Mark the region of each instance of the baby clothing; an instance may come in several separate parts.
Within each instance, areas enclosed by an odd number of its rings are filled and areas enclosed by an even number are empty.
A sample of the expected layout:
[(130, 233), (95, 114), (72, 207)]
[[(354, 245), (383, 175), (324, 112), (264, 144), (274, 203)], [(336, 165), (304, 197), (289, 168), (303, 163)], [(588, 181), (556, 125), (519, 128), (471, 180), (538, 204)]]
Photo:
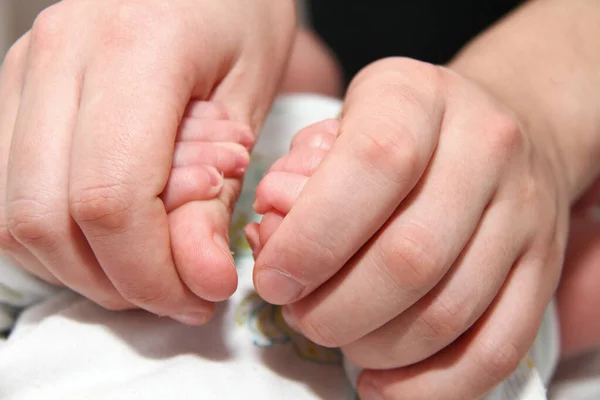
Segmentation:
[[(231, 299), (218, 305), (214, 319), (204, 327), (188, 327), (166, 318), (161, 318), (142, 311), (110, 312), (69, 291), (56, 289), (33, 278), (0, 257), (0, 330), (11, 331), (0, 343), (0, 399), (14, 400), (123, 399), (163, 400), (168, 399), (274, 399), (312, 400), (316, 399), (353, 400), (358, 398), (354, 388), (358, 369), (343, 359), (340, 351), (316, 345), (289, 328), (282, 317), (281, 308), (266, 303), (253, 291), (252, 278), (253, 259), (242, 230), (246, 224), (259, 218), (252, 210), (255, 188), (269, 165), (288, 151), (290, 140), (297, 131), (314, 122), (337, 116), (341, 107), (341, 101), (310, 95), (281, 97), (275, 104), (256, 148), (233, 219), (230, 239), (239, 275), (239, 288)], [(534, 347), (513, 375), (488, 396), (488, 400), (537, 400), (546, 398), (545, 389), (558, 358), (558, 333), (554, 309), (550, 306)]]

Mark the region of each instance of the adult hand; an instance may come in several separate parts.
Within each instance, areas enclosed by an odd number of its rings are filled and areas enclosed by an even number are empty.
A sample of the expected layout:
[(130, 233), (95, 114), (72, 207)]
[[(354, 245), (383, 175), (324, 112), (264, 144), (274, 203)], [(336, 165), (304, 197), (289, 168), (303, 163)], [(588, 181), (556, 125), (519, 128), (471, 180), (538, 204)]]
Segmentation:
[[(32, 29), (11, 48), (2, 67), (0, 85), (0, 250), (37, 276), (67, 286), (110, 309), (138, 307), (192, 324), (203, 324), (213, 311), (211, 302), (226, 299), (236, 288), (237, 276), (226, 242), (230, 211), (240, 186), (240, 180), (227, 180), (217, 199), (192, 198), (170, 211), (160, 197), (170, 177), (178, 128), (191, 99), (215, 101), (227, 111), (229, 119), (258, 129), (269, 108), (285, 64), (293, 36), (294, 6), (292, 1), (198, 0), (70, 0), (66, 0), (41, 12)], [(178, 174), (180, 183), (192, 182), (198, 175)]]
[(281, 214), (288, 213), (261, 248), (257, 258), (254, 279), (259, 294), (269, 302), (289, 305), (285, 310), (286, 320), (309, 338), (322, 345), (340, 347), (353, 362), (367, 369), (359, 378), (358, 388), (362, 399), (423, 398), (466, 399), (482, 396), (511, 373), (533, 342), (543, 314), (559, 280), (567, 232), (570, 200), (561, 158), (552, 138), (533, 135), (514, 113), (483, 88), (448, 69), (405, 59), (386, 59), (369, 66), (355, 78), (347, 94), (337, 139), (312, 177), (296, 193), (301, 193), (290, 210), (276, 210)]

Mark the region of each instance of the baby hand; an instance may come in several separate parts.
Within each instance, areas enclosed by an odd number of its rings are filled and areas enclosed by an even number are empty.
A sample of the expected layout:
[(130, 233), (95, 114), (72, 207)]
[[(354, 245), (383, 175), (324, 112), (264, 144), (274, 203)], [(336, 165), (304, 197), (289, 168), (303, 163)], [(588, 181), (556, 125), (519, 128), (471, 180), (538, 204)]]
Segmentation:
[(256, 223), (249, 224), (245, 230), (246, 236), (256, 258), (264, 245), (279, 225), (284, 216), (288, 213), (300, 194), (306, 182), (324, 159), (335, 140), (339, 124), (338, 120), (326, 120), (310, 126), (300, 131), (293, 139), (289, 153), (282, 157), (271, 166), (258, 186), (256, 192), (256, 200), (254, 206), (255, 211), (260, 214), (264, 214), (260, 224)]

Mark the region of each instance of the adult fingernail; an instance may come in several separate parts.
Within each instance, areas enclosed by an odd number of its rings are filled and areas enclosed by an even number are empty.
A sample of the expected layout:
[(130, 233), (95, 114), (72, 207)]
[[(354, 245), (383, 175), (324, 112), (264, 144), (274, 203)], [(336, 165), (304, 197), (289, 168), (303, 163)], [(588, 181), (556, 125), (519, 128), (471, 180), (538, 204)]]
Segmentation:
[(210, 319), (210, 314), (201, 310), (200, 312), (192, 312), (185, 314), (175, 315), (171, 317), (173, 319), (186, 325), (197, 326), (203, 325)]
[(373, 381), (369, 379), (366, 379), (361, 382), (359, 391), (361, 400), (384, 400), (380, 393)]
[(256, 283), (257, 289), (262, 298), (271, 303), (280, 305), (291, 303), (299, 298), (304, 290), (304, 286), (290, 275), (276, 269), (268, 268), (257, 274)]

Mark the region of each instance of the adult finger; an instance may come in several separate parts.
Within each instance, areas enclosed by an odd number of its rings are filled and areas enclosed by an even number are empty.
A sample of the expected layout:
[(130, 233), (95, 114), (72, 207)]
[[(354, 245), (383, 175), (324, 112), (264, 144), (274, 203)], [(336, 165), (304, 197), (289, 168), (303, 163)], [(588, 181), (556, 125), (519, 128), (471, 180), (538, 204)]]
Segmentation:
[(59, 280), (46, 269), (41, 262), (16, 240), (10, 232), (7, 223), (6, 206), (8, 171), (8, 162), (10, 158), (10, 151), (16, 119), (21, 100), (21, 95), (24, 79), (30, 34), (28, 32), (16, 42), (10, 49), (5, 58), (0, 71), (0, 248), (2, 252), (8, 254), (26, 270), (35, 276), (57, 285), (61, 284)]
[[(506, 154), (515, 147), (500, 148), (506, 143), (495, 144), (488, 128), (488, 141), (478, 140), (491, 120), (479, 116), (484, 115), (482, 110), (476, 117), (464, 120), (452, 113), (453, 123), (448, 125), (440, 138), (436, 152), (419, 184), (383, 227), (346, 266), (343, 271), (321, 287), (311, 296), (291, 306), (288, 317), (296, 317), (296, 324), (307, 337), (320, 344), (331, 346), (342, 346), (353, 342), (382, 326), (410, 307), (434, 288), (458, 258), (469, 241), (477, 234), (476, 230), (486, 209), (496, 194), (501, 175), (498, 160), (511, 160)], [(348, 299), (352, 299), (352, 312), (341, 312), (339, 304), (350, 304)], [(501, 129), (498, 117), (493, 129)], [(502, 137), (518, 134), (501, 132)], [(473, 169), (478, 171), (478, 179), (473, 177)], [(500, 287), (501, 281), (493, 283)], [(514, 140), (506, 140), (514, 145)], [(377, 308), (373, 309), (374, 300)]]
[[(501, 202), (490, 207), (486, 212), (472, 240), (449, 272), (437, 286), (419, 301), (385, 325), (343, 348), (345, 355), (356, 364), (364, 368), (391, 369), (416, 363), (436, 353), (453, 342), (476, 322), (490, 305), (504, 282), (511, 268), (523, 251), (530, 234), (524, 224), (525, 218), (513, 212), (512, 204)], [(522, 227), (517, 231), (513, 230), (516, 225)]]
[(452, 345), (422, 362), (408, 367), (391, 370), (378, 371), (370, 370), (364, 372), (358, 377), (358, 392), (363, 400), (383, 399), (393, 399), (411, 394), (409, 398), (442, 398), (450, 400), (480, 398), (509, 376), (515, 369), (526, 354), (535, 338), (544, 313), (554, 292), (560, 271), (559, 265), (561, 256), (554, 253), (551, 258), (543, 261), (532, 257), (526, 257), (514, 267), (504, 287), (492, 305), (476, 325)]
[(67, 286), (98, 303), (109, 308), (125, 308), (130, 305), (120, 296), (97, 263), (93, 254), (78, 228), (71, 219), (68, 207), (68, 175), (72, 134), (77, 116), (83, 66), (61, 32), (54, 29), (63, 21), (56, 20), (55, 13), (51, 7), (38, 17), (32, 31), (26, 77), (12, 143), (7, 186), (7, 214), (10, 230), (14, 237), (39, 259), (49, 271)]
[[(275, 25), (263, 26), (262, 35), (267, 35), (273, 46), (269, 57), (257, 58), (254, 43), (248, 42), (237, 50), (238, 57), (234, 65), (226, 64), (230, 72), (225, 76), (211, 93), (210, 100), (224, 105), (228, 115), (229, 120), (241, 122), (249, 126), (252, 132), (259, 132), (270, 109), (273, 101), (279, 89), (280, 80), (283, 76), (288, 59), (289, 51), (293, 42), (295, 31), (287, 26), (288, 21), (281, 19), (281, 25)], [(289, 3), (285, 5), (281, 3), (283, 8), (288, 7), (286, 11), (277, 15), (284, 16), (294, 8), (289, 8)], [(259, 41), (265, 40), (265, 36), (258, 37)], [(260, 13), (260, 6), (254, 9)]]
[(174, 39), (167, 34), (163, 37), (146, 31), (152, 37), (141, 37), (132, 33), (130, 45), (107, 44), (105, 50), (111, 57), (100, 51), (88, 64), (82, 91), (79, 116), (73, 140), (70, 175), (70, 205), (72, 215), (84, 233), (102, 267), (122, 296), (133, 304), (159, 315), (175, 316), (179, 319), (204, 323), (208, 304), (190, 292), (179, 277), (172, 259), (167, 214), (159, 196), (165, 187), (170, 173), (175, 136), (191, 92), (189, 85), (196, 78), (180, 71), (178, 52), (174, 49), (173, 56), (156, 63), (147, 63), (148, 55), (153, 56), (160, 41)]
[[(287, 304), (306, 296), (336, 273), (385, 222), (418, 181), (425, 169), (436, 145), (444, 113), (444, 99), (436, 67), (404, 60), (387, 60), (374, 64), (359, 75), (349, 90), (341, 123), (340, 134), (329, 154), (305, 187), (297, 203), (265, 246), (257, 259), (254, 274), (255, 287), (264, 299), (274, 304)], [(416, 89), (414, 81), (422, 83)], [(341, 198), (345, 206), (340, 207)]]

